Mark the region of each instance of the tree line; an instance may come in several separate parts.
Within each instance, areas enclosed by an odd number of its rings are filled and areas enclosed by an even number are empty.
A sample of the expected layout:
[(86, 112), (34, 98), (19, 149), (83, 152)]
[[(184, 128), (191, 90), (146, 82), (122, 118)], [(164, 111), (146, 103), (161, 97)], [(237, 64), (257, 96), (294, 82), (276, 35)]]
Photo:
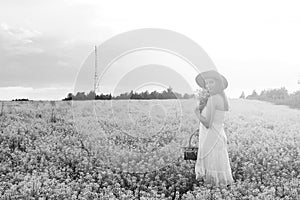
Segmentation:
[(300, 90), (294, 92), (290, 94), (289, 94), (287, 89), (284, 87), (280, 87), (282, 88), (263, 90), (259, 95), (254, 89), (251, 95), (245, 96), (245, 94), (243, 91), (242, 93), (240, 97), (240, 98), (253, 99), (271, 102), (280, 105), (287, 105), (293, 108), (300, 108)]
[(122, 94), (116, 96), (112, 96), (110, 92), (110, 94), (105, 94), (101, 93), (100, 95), (96, 94), (94, 91), (90, 91), (90, 92), (86, 94), (85, 92), (77, 92), (76, 95), (69, 93), (66, 98), (63, 99), (63, 101), (76, 100), (101, 100), (122, 99), (187, 99), (194, 98), (196, 94), (188, 94), (186, 93), (183, 95), (179, 93), (175, 92), (172, 91), (174, 90), (170, 87), (165, 90), (161, 92), (154, 91), (150, 92), (148, 91), (137, 93), (139, 92), (133, 92), (133, 89), (129, 92), (121, 93)]
[(29, 101), (29, 99), (27, 97), (26, 99), (24, 98), (20, 99), (14, 99), (11, 101)]

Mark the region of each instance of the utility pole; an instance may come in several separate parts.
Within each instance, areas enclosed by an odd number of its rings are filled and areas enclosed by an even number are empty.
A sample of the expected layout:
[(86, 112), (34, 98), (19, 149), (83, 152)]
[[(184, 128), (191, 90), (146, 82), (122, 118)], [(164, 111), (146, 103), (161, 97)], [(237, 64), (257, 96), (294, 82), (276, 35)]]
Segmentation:
[(97, 63), (98, 65), (97, 60), (97, 46), (95, 46), (95, 67), (94, 82), (94, 92), (96, 96), (97, 82), (98, 77), (97, 70)]

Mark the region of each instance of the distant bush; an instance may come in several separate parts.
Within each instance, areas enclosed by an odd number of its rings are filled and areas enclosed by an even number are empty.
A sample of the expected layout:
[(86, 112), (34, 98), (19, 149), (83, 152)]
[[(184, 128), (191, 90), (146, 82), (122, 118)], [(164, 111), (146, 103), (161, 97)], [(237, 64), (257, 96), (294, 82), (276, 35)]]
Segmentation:
[(258, 99), (259, 96), (258, 95), (256, 91), (254, 89), (252, 93), (252, 94), (247, 96), (246, 98), (249, 99)]
[(263, 90), (260, 94), (260, 95), (257, 94), (255, 90), (254, 90), (252, 94), (247, 96), (246, 98), (249, 99), (254, 99), (271, 102), (278, 105), (287, 105), (293, 108), (299, 108), (300, 110), (300, 90), (295, 92), (291, 94), (289, 94), (287, 89), (285, 87), (281, 87), (283, 88), (275, 89)]
[(277, 104), (281, 104), (288, 105), (291, 107), (300, 109), (300, 91), (297, 91), (295, 92), (290, 95), (289, 96), (288, 98), (283, 100), (284, 101), (278, 101)]
[(29, 99), (23, 99), (25, 98), (21, 99), (15, 99), (11, 101), (29, 101)]
[(245, 98), (245, 94), (244, 91), (243, 91), (240, 97), (238, 97), (244, 99)]

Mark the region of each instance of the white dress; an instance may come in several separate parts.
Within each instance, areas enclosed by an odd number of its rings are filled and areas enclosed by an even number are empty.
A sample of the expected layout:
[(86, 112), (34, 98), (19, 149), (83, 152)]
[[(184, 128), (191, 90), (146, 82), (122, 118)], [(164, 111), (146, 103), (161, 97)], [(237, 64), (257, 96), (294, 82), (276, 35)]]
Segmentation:
[[(203, 176), (208, 183), (218, 186), (222, 185), (226, 185), (230, 184), (234, 182), (232, 175), (229, 159), (227, 148), (227, 138), (224, 130), (224, 126), (223, 122), (225, 117), (226, 111), (216, 110), (213, 122), (211, 128), (207, 129), (200, 121), (199, 134), (199, 145), (197, 159), (196, 163), (195, 168), (196, 179)], [(202, 112), (205, 117), (206, 115), (206, 107)]]

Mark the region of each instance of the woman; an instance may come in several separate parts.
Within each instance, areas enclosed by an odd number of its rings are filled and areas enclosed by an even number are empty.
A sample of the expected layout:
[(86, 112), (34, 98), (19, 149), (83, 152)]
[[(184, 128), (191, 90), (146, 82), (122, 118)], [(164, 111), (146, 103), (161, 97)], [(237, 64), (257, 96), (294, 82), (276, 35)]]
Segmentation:
[(201, 113), (198, 105), (195, 112), (200, 121), (199, 134), (199, 145), (196, 165), (195, 168), (196, 179), (203, 178), (209, 183), (218, 186), (225, 185), (229, 185), (234, 182), (232, 175), (229, 159), (227, 148), (227, 139), (223, 125), (225, 114), (229, 109), (227, 98), (224, 91), (227, 87), (228, 83), (225, 77), (214, 70), (210, 70), (199, 74), (196, 78), (196, 81), (199, 86), (208, 90), (210, 95), (210, 96), (204, 109)]

